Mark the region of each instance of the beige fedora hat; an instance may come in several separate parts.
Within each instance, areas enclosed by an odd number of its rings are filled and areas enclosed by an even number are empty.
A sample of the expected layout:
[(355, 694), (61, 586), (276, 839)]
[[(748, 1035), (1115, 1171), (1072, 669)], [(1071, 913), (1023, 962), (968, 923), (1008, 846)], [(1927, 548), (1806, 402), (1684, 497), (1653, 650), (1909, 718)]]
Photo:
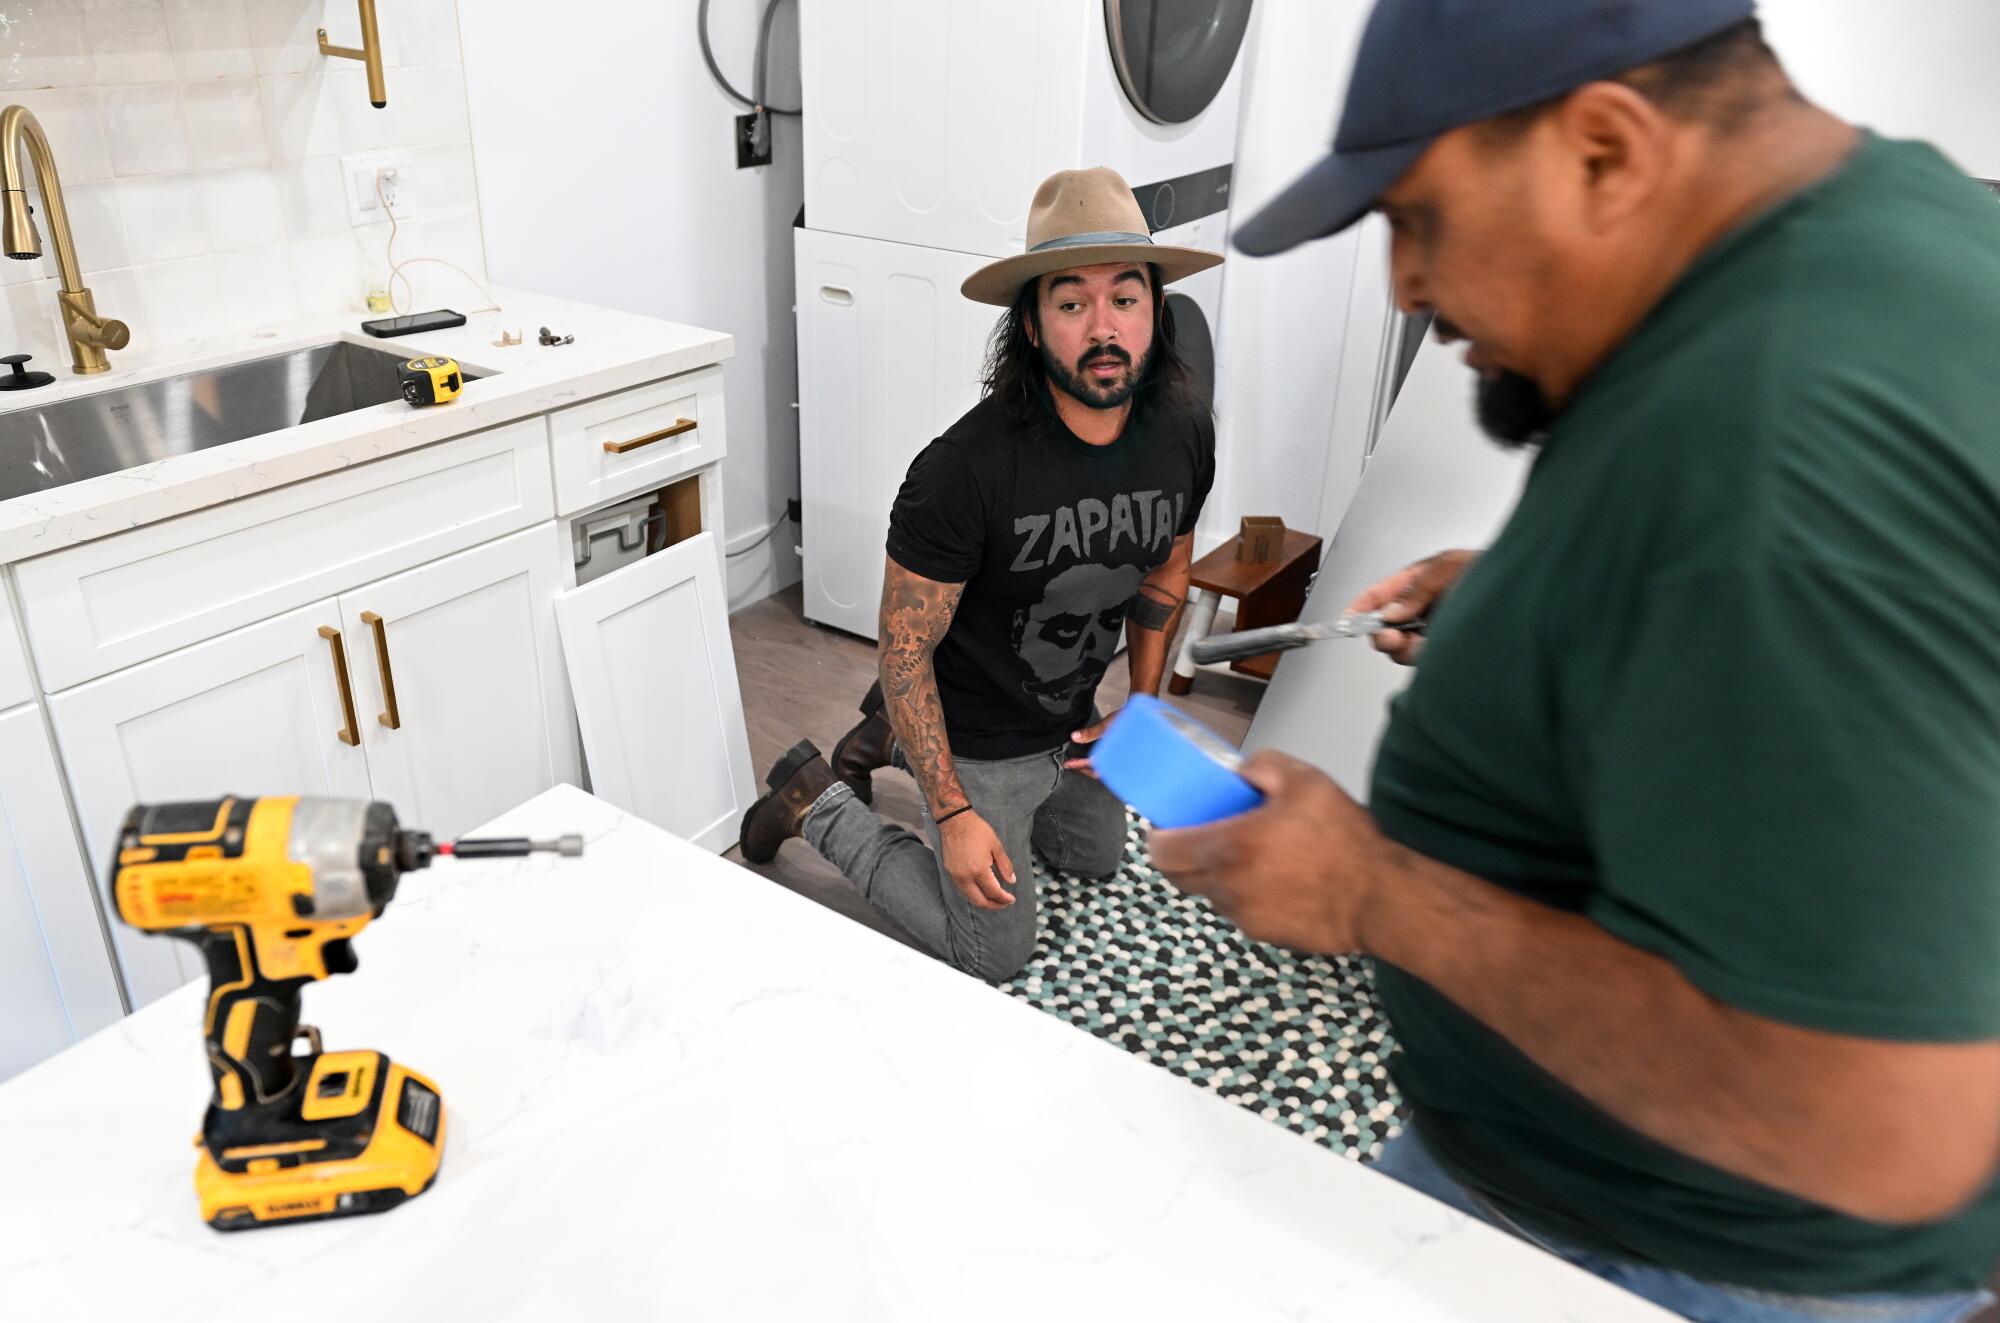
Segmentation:
[(1039, 185), (1027, 220), (1026, 251), (982, 267), (965, 280), (960, 291), (969, 299), (998, 306), (1010, 306), (1025, 283), (1049, 272), (1123, 260), (1158, 265), (1162, 283), (1169, 283), (1221, 264), (1225, 258), (1219, 252), (1153, 243), (1140, 206), (1126, 181), (1114, 169), (1100, 168), (1059, 171)]

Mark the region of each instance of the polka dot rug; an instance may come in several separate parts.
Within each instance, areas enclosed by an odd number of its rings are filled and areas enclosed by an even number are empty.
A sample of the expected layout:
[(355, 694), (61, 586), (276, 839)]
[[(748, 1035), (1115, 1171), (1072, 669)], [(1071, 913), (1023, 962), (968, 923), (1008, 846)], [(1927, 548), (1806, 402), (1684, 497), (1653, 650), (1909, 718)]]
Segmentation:
[(1039, 944), (1025, 968), (1004, 991), (1349, 1158), (1366, 1159), (1401, 1130), (1403, 1107), (1384, 1066), (1394, 1042), (1376, 999), (1366, 959), (1307, 955), (1250, 940), (1200, 898), (1181, 892), (1149, 864), (1141, 821), (1129, 816), (1124, 859), (1115, 875), (1095, 882), (1048, 871), (1037, 861)]

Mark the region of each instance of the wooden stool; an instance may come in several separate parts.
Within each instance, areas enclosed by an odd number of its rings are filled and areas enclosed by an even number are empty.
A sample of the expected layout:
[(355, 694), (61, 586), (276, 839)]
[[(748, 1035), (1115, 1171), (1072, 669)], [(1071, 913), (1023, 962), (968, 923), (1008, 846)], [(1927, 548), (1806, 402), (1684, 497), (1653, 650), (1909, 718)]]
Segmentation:
[[(1183, 696), (1190, 691), (1197, 668), (1190, 654), (1192, 643), (1209, 635), (1223, 596), (1239, 601), (1234, 629), (1242, 630), (1297, 621), (1320, 563), (1322, 543), (1319, 537), (1287, 529), (1279, 555), (1267, 563), (1249, 563), (1237, 560), (1237, 538), (1202, 557), (1192, 567), (1190, 578), (1189, 620), (1169, 684), (1169, 693)], [(1269, 653), (1232, 662), (1231, 670), (1269, 680), (1281, 654)]]

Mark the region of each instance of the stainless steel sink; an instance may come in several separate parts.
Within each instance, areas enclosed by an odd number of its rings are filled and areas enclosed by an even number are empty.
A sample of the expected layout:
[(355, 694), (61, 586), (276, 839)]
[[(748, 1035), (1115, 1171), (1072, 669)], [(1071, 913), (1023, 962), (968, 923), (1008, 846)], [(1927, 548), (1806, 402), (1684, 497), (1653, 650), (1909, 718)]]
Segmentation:
[(0, 397), (0, 500), (41, 491), (163, 459), (276, 431), (401, 398), (397, 367), (407, 356), (341, 341), (79, 397), (11, 409), (19, 397)]

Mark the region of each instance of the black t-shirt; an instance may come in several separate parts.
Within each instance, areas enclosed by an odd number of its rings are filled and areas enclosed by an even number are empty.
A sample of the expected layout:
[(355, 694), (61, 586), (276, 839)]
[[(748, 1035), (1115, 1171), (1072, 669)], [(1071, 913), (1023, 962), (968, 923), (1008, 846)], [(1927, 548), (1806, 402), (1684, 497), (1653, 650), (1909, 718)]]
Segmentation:
[(1117, 647), (1126, 607), (1147, 574), (1166, 561), (1175, 539), (1192, 531), (1214, 479), (1214, 429), (1209, 416), (1165, 417), (1136, 408), (1121, 438), (1105, 446), (1086, 444), (1056, 419), (1030, 430), (1006, 423), (989, 397), (915, 457), (892, 508), (886, 551), (900, 566), (926, 579), (966, 585), (953, 623), (935, 653), (934, 668), (952, 751), (970, 759), (1003, 759), (1056, 749), (1088, 721), (1097, 685)]

